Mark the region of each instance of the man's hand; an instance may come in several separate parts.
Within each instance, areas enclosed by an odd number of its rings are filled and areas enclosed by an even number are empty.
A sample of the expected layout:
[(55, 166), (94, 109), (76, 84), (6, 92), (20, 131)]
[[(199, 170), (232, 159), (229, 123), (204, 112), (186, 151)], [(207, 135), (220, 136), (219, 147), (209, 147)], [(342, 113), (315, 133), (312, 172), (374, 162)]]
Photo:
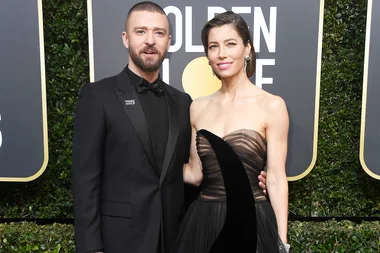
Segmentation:
[(266, 186), (266, 181), (267, 173), (265, 171), (261, 171), (260, 175), (258, 177), (259, 181), (259, 185), (262, 189), (264, 194), (267, 195)]

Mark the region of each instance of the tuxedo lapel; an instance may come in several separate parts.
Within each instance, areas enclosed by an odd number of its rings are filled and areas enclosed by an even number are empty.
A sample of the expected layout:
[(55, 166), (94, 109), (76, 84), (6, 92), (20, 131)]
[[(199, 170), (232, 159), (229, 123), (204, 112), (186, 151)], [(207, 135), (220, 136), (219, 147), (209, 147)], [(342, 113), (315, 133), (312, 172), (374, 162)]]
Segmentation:
[(129, 77), (125, 68), (123, 72), (118, 75), (118, 85), (115, 90), (116, 94), (122, 105), (125, 112), (128, 116), (140, 140), (146, 154), (151, 164), (155, 169), (156, 173), (158, 173), (152, 149), (147, 123), (145, 116), (137, 95), (132, 85)]
[(179, 110), (178, 105), (176, 101), (176, 97), (169, 92), (165, 87), (165, 93), (167, 104), (168, 113), (169, 119), (169, 131), (167, 144), (162, 169), (160, 181), (161, 184), (166, 174), (168, 169), (175, 150), (176, 144), (178, 139)]

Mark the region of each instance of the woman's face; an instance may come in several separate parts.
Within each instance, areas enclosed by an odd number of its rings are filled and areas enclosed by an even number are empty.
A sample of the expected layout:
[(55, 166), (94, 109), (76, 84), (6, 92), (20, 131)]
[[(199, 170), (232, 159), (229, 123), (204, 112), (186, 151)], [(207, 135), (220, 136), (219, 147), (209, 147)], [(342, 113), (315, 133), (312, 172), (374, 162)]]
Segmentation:
[(244, 57), (249, 56), (250, 50), (250, 45), (244, 46), (242, 39), (236, 31), (231, 24), (230, 24), (210, 29), (209, 33), (208, 42), (208, 52), (207, 57), (212, 68), (216, 74), (220, 76), (221, 79), (228, 78), (241, 74), (244, 70)]

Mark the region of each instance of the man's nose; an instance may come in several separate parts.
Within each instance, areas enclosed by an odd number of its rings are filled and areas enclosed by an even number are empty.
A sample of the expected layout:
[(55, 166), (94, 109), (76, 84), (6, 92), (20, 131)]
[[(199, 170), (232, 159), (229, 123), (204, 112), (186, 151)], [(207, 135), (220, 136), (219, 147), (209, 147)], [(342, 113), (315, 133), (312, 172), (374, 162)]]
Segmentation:
[(149, 32), (146, 34), (145, 43), (149, 45), (153, 45), (155, 44), (155, 40), (154, 33), (150, 32)]

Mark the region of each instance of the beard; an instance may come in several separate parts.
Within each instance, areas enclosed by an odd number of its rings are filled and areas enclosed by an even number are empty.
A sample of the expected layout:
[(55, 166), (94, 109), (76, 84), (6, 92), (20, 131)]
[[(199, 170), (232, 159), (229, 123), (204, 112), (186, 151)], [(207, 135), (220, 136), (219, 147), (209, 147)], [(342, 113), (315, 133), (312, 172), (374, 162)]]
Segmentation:
[[(135, 65), (143, 71), (146, 72), (154, 72), (156, 71), (160, 68), (163, 61), (166, 55), (162, 55), (154, 46), (147, 46), (138, 52), (135, 51), (130, 45), (129, 47), (129, 54), (131, 59)], [(157, 54), (158, 58), (157, 59), (145, 60), (141, 56), (144, 52), (150, 50)]]

